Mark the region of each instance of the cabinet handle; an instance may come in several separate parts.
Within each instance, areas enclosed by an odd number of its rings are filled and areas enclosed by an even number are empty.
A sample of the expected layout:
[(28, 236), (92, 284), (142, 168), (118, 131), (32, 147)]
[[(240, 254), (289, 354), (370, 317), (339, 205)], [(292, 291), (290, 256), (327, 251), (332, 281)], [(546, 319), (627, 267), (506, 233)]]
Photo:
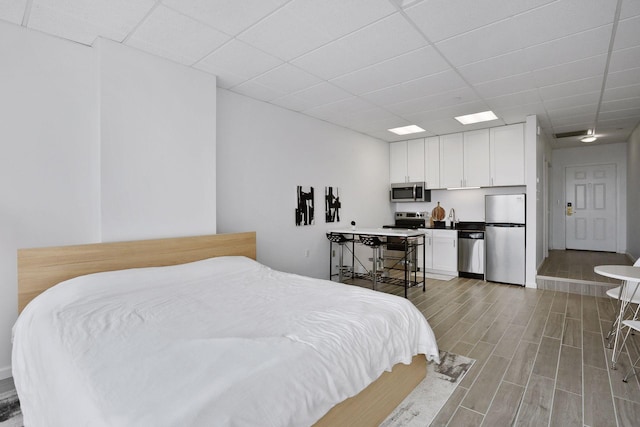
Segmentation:
[(456, 245), (456, 240), (453, 240), (453, 246), (455, 249)]
[(460, 186), (463, 187), (464, 186), (463, 181), (464, 180), (459, 181), (461, 182)]

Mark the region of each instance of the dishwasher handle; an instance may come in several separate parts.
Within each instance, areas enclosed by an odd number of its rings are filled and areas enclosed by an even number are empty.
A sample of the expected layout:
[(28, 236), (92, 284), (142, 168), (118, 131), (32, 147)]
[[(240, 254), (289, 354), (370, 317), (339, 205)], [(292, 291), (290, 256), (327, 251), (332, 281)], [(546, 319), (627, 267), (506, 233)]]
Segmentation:
[(484, 232), (470, 231), (459, 231), (458, 239), (483, 240), (484, 238)]

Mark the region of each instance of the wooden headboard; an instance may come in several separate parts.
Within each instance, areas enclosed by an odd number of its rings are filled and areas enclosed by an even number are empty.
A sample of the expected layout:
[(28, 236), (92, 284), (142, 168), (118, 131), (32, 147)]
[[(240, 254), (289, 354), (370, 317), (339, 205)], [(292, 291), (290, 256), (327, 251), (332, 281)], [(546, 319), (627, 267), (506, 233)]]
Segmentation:
[(18, 309), (20, 313), (30, 301), (45, 290), (63, 281), (86, 274), (132, 268), (175, 265), (215, 257), (229, 255), (238, 255), (256, 259), (256, 232), (222, 234), (188, 237), (66, 246), (25, 249), (18, 249)]

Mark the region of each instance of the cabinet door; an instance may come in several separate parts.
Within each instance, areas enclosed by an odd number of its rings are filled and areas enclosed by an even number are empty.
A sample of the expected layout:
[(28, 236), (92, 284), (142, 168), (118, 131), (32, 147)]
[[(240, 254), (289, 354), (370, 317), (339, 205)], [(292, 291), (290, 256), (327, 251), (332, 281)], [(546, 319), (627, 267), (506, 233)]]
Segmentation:
[(455, 188), (463, 186), (463, 134), (460, 133), (446, 135), (440, 136), (440, 188)]
[(407, 141), (407, 174), (409, 182), (425, 182), (424, 146), (424, 139), (421, 138)]
[(426, 187), (429, 189), (436, 189), (440, 188), (440, 138), (437, 136), (433, 137), (425, 138), (424, 150), (425, 154), (425, 158), (424, 162), (425, 168), (425, 177)]
[(436, 270), (445, 271), (457, 274), (458, 255), (457, 240), (457, 231), (449, 230), (433, 230), (433, 269)]
[(424, 253), (425, 259), (425, 270), (429, 270), (433, 269), (433, 236), (430, 230), (425, 233), (425, 243), (424, 247), (425, 255)]
[(493, 187), (494, 186), (525, 185), (524, 139), (524, 124), (521, 123), (512, 125), (495, 128), (491, 128), (490, 141), (491, 163), (491, 178)]
[(464, 133), (464, 187), (483, 187), (490, 186), (491, 182), (490, 177), (490, 134), (489, 129), (483, 129)]
[(400, 183), (407, 182), (407, 141), (402, 141), (398, 142), (389, 143), (390, 151), (390, 183)]

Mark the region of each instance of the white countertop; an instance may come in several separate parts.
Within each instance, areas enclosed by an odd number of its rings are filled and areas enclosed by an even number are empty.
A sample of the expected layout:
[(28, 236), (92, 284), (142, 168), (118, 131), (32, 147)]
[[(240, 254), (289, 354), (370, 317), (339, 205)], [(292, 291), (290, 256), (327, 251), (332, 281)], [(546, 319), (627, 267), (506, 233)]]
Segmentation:
[(354, 229), (350, 228), (344, 228), (340, 229), (331, 229), (326, 231), (329, 233), (355, 235), (371, 235), (393, 237), (419, 237), (425, 234), (424, 230), (385, 228), (358, 228)]
[(640, 281), (640, 267), (629, 266), (623, 265), (602, 265), (594, 267), (594, 272), (601, 275), (608, 277), (625, 281)]

